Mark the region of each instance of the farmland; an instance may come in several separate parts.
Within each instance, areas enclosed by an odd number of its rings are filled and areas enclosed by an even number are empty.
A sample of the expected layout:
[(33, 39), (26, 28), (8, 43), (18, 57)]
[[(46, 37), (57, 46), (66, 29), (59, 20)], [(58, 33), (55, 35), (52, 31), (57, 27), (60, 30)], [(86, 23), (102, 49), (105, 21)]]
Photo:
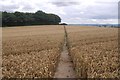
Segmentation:
[(119, 77), (118, 72), (118, 68), (119, 64), (118, 59), (118, 29), (116, 28), (108, 28), (90, 27), (65, 27), (67, 28), (68, 36), (68, 43), (69, 51), (73, 61), (76, 73), (79, 78), (117, 78)]
[(2, 40), (3, 44), (2, 60), (3, 58), (2, 65), (3, 69), (2, 71), (3, 77), (12, 78), (31, 78), (35, 77), (36, 78), (49, 78), (53, 77), (55, 71), (59, 58), (61, 52), (61, 48), (63, 44), (64, 36), (64, 31), (62, 26), (57, 26), (51, 25), (53, 26), (49, 26), (45, 25), (47, 26), (33, 26), (21, 27), (3, 28), (3, 38)]
[(0, 26), (0, 77), (2, 77), (2, 28)]
[[(79, 27), (73, 26), (66, 26), (65, 31), (63, 26), (59, 25), (45, 25), (43, 26), (29, 26), (23, 27), (25, 26), (17, 27), (7, 27), (2, 29), (2, 50), (3, 48), (2, 55), (2, 71), (3, 77), (12, 78), (51, 78), (56, 77), (54, 78), (59, 78), (58, 76), (69, 78), (73, 77), (84, 78), (117, 78), (119, 77), (118, 72), (119, 67), (118, 54), (118, 28), (114, 28), (94, 27), (89, 27), (83, 26)], [(72, 76), (67, 76), (73, 74), (74, 72), (76, 73)], [(55, 72), (57, 74), (54, 76)]]

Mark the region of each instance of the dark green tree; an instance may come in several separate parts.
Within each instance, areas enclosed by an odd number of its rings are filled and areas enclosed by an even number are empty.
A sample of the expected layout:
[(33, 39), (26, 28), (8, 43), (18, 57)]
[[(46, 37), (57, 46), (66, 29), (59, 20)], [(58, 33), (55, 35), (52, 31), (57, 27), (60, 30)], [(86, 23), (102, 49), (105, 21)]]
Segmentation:
[(31, 25), (44, 25), (48, 24), (46, 25), (51, 24), (59, 24), (61, 22), (61, 18), (57, 15), (53, 14), (48, 14), (44, 12), (39, 10), (40, 11), (38, 11), (34, 13), (28, 13), (18, 12), (18, 11), (13, 13), (7, 12), (2, 12), (2, 24), (3, 28), (5, 26), (16, 26)]

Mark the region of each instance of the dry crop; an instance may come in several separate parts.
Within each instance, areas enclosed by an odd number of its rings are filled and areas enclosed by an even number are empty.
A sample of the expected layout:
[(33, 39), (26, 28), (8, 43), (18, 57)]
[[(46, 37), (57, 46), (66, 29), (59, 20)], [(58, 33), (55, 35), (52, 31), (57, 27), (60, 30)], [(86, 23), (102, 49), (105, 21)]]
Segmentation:
[(4, 77), (11, 78), (34, 78), (49, 78), (53, 77), (57, 63), (58, 63), (60, 53), (64, 38), (64, 31), (62, 26), (57, 26), (55, 25), (49, 26), (45, 25), (47, 26), (35, 26), (21, 27), (3, 28), (3, 49), (2, 57), (3, 59), (2, 67), (3, 67), (2, 73)]
[(70, 27), (65, 27), (67, 28), (68, 36), (69, 46), (69, 50), (71, 57), (72, 57), (75, 68), (76, 73), (78, 77), (83, 78), (117, 78), (119, 77), (118, 72), (118, 68), (119, 64), (118, 59), (118, 28), (110, 28), (88, 27), (72, 27), (68, 26)]

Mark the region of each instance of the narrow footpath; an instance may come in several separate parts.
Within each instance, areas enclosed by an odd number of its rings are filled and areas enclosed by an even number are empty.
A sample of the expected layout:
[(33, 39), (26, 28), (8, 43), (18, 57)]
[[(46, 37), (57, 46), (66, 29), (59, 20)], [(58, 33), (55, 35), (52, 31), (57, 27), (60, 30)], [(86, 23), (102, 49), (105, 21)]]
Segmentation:
[(66, 28), (64, 25), (65, 35), (63, 49), (62, 53), (61, 51), (60, 61), (59, 61), (57, 69), (55, 73), (54, 78), (75, 78), (75, 72), (73, 68), (73, 63), (69, 55), (67, 44), (67, 33)]

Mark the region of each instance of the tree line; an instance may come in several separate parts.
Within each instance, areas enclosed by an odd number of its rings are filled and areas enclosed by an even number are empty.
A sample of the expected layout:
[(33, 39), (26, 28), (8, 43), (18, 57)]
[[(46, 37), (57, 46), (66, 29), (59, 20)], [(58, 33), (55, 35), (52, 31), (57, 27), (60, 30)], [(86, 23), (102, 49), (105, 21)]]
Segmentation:
[(29, 13), (17, 12), (19, 11), (15, 12), (5, 12), (7, 11), (3, 12), (2, 13), (2, 25), (3, 27), (8, 26), (18, 26), (33, 25), (55, 25), (60, 23), (61, 22), (61, 18), (57, 15), (53, 14), (49, 14), (39, 10), (40, 11), (38, 11), (34, 13)]

